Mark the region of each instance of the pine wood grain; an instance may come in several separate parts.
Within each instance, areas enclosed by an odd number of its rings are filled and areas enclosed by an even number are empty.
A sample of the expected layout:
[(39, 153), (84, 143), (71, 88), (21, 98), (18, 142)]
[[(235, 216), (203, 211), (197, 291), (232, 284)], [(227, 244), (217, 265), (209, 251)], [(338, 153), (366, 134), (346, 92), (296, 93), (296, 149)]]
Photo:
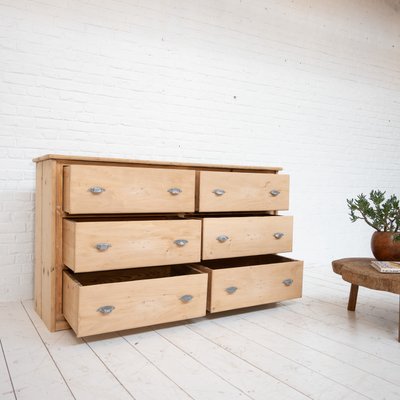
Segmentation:
[[(209, 299), (208, 310), (211, 312), (217, 312), (239, 308), (247, 307), (301, 297), (302, 293), (303, 262), (298, 261), (278, 256), (274, 257), (259, 257), (252, 265), (245, 261), (245, 265), (241, 265), (239, 258), (231, 262), (231, 259), (221, 260), (217, 262), (212, 262), (203, 261), (198, 268), (203, 270), (209, 274), (210, 278), (209, 285)], [(291, 279), (292, 283), (285, 285), (284, 280)], [(229, 288), (235, 288), (234, 293), (229, 293)]]
[(42, 314), (42, 239), (42, 213), (43, 201), (42, 197), (43, 173), (43, 163), (36, 163), (36, 180), (35, 203), (35, 260), (34, 283), (34, 289), (35, 309), (39, 316), (43, 315)]
[(42, 190), (42, 194), (41, 198), (42, 202), (42, 219), (41, 236), (35, 240), (40, 241), (41, 251), (40, 261), (42, 266), (41, 271), (41, 293), (42, 297), (41, 316), (50, 331), (55, 331), (56, 325), (56, 178), (56, 162), (52, 160), (43, 161)]
[[(64, 220), (64, 241), (63, 258), (66, 265), (76, 272), (97, 271), (111, 269), (117, 269), (194, 262), (200, 261), (201, 237), (201, 220), (187, 219), (170, 220), (152, 220), (77, 222), (70, 220)], [(106, 251), (100, 251), (95, 247), (99, 243), (106, 243), (112, 245)], [(174, 242), (178, 240), (187, 240), (186, 244), (179, 246)]]
[[(271, 216), (267, 217), (244, 217), (212, 218), (204, 218), (203, 223), (203, 245), (202, 258), (206, 260), (211, 259), (246, 256), (275, 253), (292, 251), (292, 239), (293, 217)], [(224, 235), (229, 238), (224, 242), (220, 242), (217, 238)], [(274, 233), (284, 233), (280, 240), (274, 237)]]
[[(185, 170), (150, 168), (132, 168), (128, 167), (71, 165), (64, 167), (64, 209), (67, 213), (78, 214), (120, 213), (173, 212), (193, 212), (195, 204), (195, 171)], [(102, 188), (103, 192), (95, 194), (88, 190), (93, 187)], [(179, 189), (179, 193), (174, 195), (167, 191), (171, 189)]]
[[(252, 173), (216, 172), (200, 171), (199, 204), (199, 208), (200, 212), (220, 211), (228, 211), (287, 210), (289, 206), (289, 175), (284, 175)], [(213, 191), (219, 189), (225, 192), (221, 195), (216, 195)], [(274, 196), (269, 192), (278, 191), (278, 195)]]
[(173, 166), (185, 168), (217, 169), (222, 170), (230, 169), (235, 170), (241, 170), (245, 171), (248, 170), (264, 172), (266, 171), (275, 172), (282, 170), (282, 167), (262, 166), (234, 165), (211, 164), (201, 163), (187, 163), (171, 161), (139, 160), (120, 158), (77, 156), (68, 155), (48, 154), (33, 159), (34, 162), (39, 162), (51, 159), (52, 160), (57, 160), (61, 162), (67, 162), (72, 163), (74, 162), (89, 163), (93, 164), (97, 162), (102, 163), (106, 162), (112, 164), (124, 164), (129, 165), (129, 164), (141, 166), (150, 165), (164, 166), (169, 168)]
[[(74, 275), (64, 272), (64, 295), (65, 300), (64, 305), (65, 315), (68, 321), (72, 326), (78, 337), (157, 324), (202, 316), (206, 314), (207, 275), (200, 273), (190, 273), (192, 268), (186, 267), (189, 271), (187, 275), (184, 271), (177, 276), (172, 273), (168, 276), (156, 277), (144, 279), (140, 276), (136, 279), (128, 281), (124, 278), (119, 277), (122, 281), (116, 282), (81, 285), (79, 275)], [(116, 308), (109, 314), (102, 314), (97, 310), (103, 306), (112, 306)], [(180, 299), (187, 294), (193, 298), (187, 302)]]

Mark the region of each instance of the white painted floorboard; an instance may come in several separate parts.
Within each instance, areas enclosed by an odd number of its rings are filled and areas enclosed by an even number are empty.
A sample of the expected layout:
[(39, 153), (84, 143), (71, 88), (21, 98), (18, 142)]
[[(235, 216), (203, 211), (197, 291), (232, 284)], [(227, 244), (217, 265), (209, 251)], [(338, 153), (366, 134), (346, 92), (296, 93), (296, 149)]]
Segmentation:
[(32, 301), (0, 304), (0, 399), (59, 400), (69, 399), (202, 400), (246, 399), (263, 400), (346, 400), (400, 400), (400, 344), (397, 339), (399, 296), (360, 288), (356, 313), (346, 311), (350, 285), (334, 274), (329, 266), (305, 268), (304, 299), (284, 302), (278, 304), (224, 313), (186, 322), (77, 339), (72, 330), (50, 333), (34, 311)]
[(173, 381), (157, 367), (147, 358), (143, 355), (124, 337), (117, 334), (109, 334), (90, 338), (86, 338), (86, 342), (119, 380), (129, 391), (136, 400), (156, 400), (160, 399), (160, 391), (164, 400), (182, 400), (191, 399), (190, 395), (183, 390), (180, 386)]
[(0, 399), (8, 400), (15, 399), (15, 395), (11, 380), (10, 374), (8, 368), (4, 355), (2, 343), (0, 341)]
[(283, 398), (298, 399), (307, 399), (307, 397), (261, 369), (249, 363), (238, 356), (233, 354), (207, 338), (198, 334), (187, 326), (184, 330), (180, 325), (176, 327), (160, 329), (158, 333), (179, 348), (211, 370), (216, 374), (254, 399), (264, 400), (266, 396), (266, 388), (268, 388), (268, 399), (274, 399), (279, 400)]
[(29, 400), (34, 399), (74, 399), (64, 379), (51, 356), (44, 345), (42, 340), (35, 327), (31, 322), (24, 308), (21, 303), (1, 303), (0, 308), (1, 334), (0, 338), (4, 352), (4, 356), (8, 366), (17, 399), (25, 399)]
[[(109, 370), (108, 368), (82, 339), (76, 337), (72, 330), (57, 331), (53, 333), (49, 332), (33, 309), (33, 302), (30, 301), (23, 304), (29, 317), (37, 328), (38, 332), (42, 338), (45, 345), (68, 385), (74, 397), (90, 400), (103, 399), (119, 399), (123, 400), (132, 398), (131, 394), (126, 390)], [(89, 391), (87, 387), (96, 388), (96, 390)]]

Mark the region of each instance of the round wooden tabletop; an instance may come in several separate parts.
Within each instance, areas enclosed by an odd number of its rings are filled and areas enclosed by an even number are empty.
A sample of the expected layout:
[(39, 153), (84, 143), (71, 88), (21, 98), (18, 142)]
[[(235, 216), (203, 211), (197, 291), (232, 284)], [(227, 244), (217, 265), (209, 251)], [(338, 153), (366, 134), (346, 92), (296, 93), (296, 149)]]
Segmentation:
[(372, 258), (344, 258), (332, 262), (333, 271), (338, 274), (342, 275), (342, 278), (346, 281), (356, 285), (378, 290), (386, 291), (398, 294), (400, 294), (400, 274), (396, 274), (380, 273), (372, 267), (370, 265)]

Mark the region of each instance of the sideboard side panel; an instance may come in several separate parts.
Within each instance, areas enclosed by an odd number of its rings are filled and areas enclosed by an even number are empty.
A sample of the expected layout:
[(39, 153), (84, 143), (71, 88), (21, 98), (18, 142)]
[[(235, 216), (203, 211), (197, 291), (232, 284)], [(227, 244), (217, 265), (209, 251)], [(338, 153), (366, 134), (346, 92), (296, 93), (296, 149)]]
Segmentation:
[(35, 206), (35, 263), (34, 286), (34, 302), (36, 311), (41, 318), (42, 315), (42, 251), (41, 247), (42, 225), (42, 189), (43, 167), (43, 162), (38, 162), (36, 165), (36, 183)]
[[(40, 201), (41, 205), (40, 212), (41, 216), (40, 233), (38, 239), (37, 249), (40, 245), (40, 251), (37, 255), (36, 263), (41, 265), (40, 281), (41, 295), (41, 317), (50, 331), (55, 331), (56, 327), (56, 311), (55, 307), (56, 285), (56, 248), (55, 244), (56, 232), (56, 161), (52, 160), (47, 160), (42, 162), (42, 180)], [(39, 289), (39, 282), (37, 286)]]

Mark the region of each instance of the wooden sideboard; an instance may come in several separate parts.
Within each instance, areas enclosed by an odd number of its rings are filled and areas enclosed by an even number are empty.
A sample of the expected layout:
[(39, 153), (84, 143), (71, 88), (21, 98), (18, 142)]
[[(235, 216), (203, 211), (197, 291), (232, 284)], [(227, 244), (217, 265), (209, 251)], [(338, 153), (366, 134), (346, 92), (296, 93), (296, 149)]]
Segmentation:
[(289, 205), (289, 175), (279, 174), (280, 168), (222, 165), (196, 164), (58, 155), (45, 155), (34, 160), (36, 164), (35, 291), (35, 308), (51, 332), (72, 327), (78, 336), (83, 336), (204, 316), (208, 312), (217, 312), (301, 297), (303, 262), (275, 254), (292, 251), (293, 217), (277, 215), (279, 210), (287, 210)]

